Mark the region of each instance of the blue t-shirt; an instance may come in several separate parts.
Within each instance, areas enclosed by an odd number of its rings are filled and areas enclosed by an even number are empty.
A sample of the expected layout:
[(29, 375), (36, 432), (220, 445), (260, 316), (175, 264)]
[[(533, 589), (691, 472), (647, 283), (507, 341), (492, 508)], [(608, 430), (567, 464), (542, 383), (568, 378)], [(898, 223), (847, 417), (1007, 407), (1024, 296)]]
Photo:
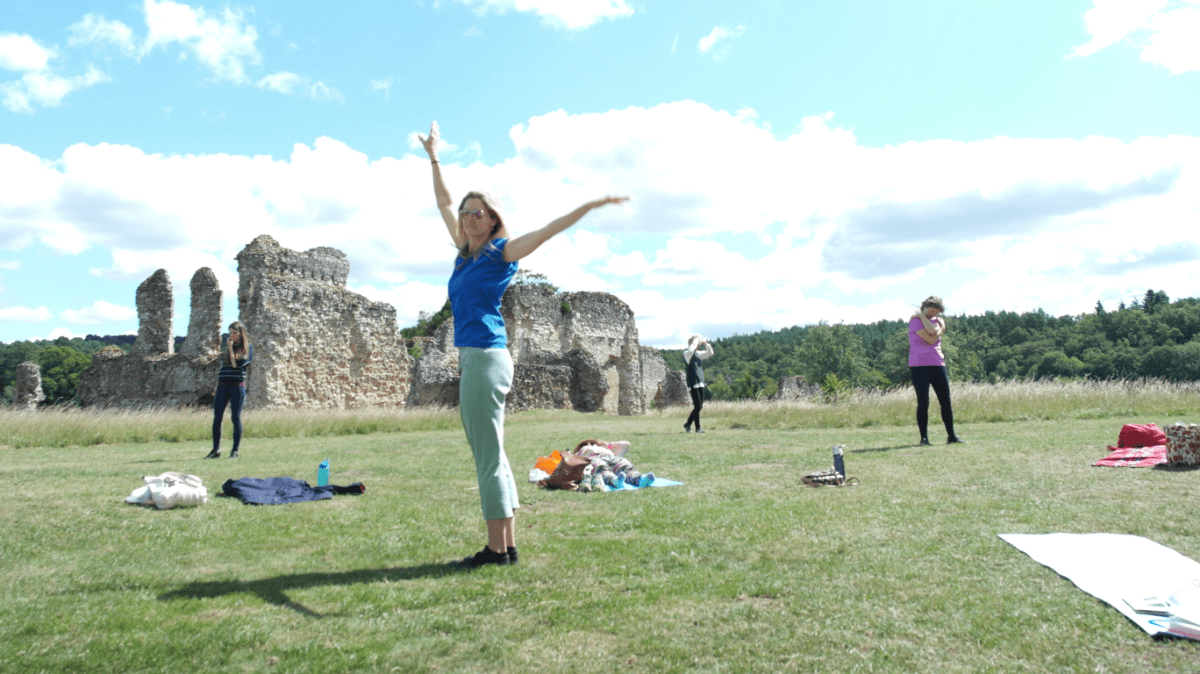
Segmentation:
[(506, 348), (507, 338), (504, 321), (500, 313), (501, 298), (519, 267), (517, 262), (504, 262), (503, 251), (508, 239), (501, 238), (489, 242), (477, 255), (468, 258), (458, 257), (455, 261), (455, 267), (448, 284), (448, 292), (454, 319), (455, 347)]

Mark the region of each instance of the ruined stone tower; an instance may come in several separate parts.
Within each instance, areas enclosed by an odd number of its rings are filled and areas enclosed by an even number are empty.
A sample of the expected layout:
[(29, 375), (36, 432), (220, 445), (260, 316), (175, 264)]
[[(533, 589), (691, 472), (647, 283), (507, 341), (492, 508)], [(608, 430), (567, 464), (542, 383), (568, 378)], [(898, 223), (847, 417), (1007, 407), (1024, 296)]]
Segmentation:
[[(434, 337), (421, 339), (423, 354), (419, 363), (411, 358), (397, 328), (395, 309), (386, 303), (374, 302), (345, 288), (350, 266), (345, 253), (325, 246), (299, 252), (283, 248), (269, 235), (258, 236), (237, 255), (239, 277), (238, 308), (254, 351), (247, 379), (247, 407), (353, 408), (365, 406), (458, 405), (458, 373), (452, 321), (445, 322)], [(513, 388), (507, 399), (508, 409), (568, 409), (626, 415), (644, 414), (654, 405), (684, 404), (688, 400), (681, 373), (668, 371), (658, 350), (640, 347), (633, 311), (616, 296), (603, 293), (558, 293), (542, 285), (510, 286), (501, 306), (515, 367)], [(172, 407), (211, 404), (220, 366), (221, 293), (212, 270), (203, 267), (191, 279), (191, 311), (187, 337), (179, 353), (172, 355), (171, 320), (174, 305), (167, 271), (159, 270), (138, 287), (139, 336), (130, 355), (113, 346), (97, 353), (79, 381), (78, 394), (83, 405)]]
[(403, 406), (409, 395), (413, 363), (398, 332), (394, 308), (385, 303), (374, 302), (345, 288), (350, 266), (344, 253), (329, 247), (314, 248), (302, 253), (281, 247), (272, 237), (262, 234), (237, 255), (239, 278), (238, 303), (240, 316), (255, 350), (248, 386), (247, 404), (252, 407), (326, 407), (343, 408), (378, 405)]
[(139, 286), (136, 297), (139, 319), (138, 336), (128, 355), (116, 347), (108, 347), (93, 356), (91, 366), (81, 374), (77, 388), (77, 395), (84, 406), (121, 407), (173, 407), (211, 404), (220, 366), (218, 355), (220, 341), (221, 293), (212, 270), (206, 267), (197, 271), (191, 280), (192, 310), (188, 333), (180, 353), (173, 353), (174, 339), (172, 335), (173, 295), (167, 270), (160, 269)]

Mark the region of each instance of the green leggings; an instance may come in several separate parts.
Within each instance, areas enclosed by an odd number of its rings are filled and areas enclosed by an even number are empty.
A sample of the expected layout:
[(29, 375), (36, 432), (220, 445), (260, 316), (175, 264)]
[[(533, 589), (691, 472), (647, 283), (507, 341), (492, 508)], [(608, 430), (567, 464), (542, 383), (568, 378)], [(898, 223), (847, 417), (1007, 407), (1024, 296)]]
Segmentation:
[(475, 460), (483, 516), (485, 520), (495, 520), (513, 517), (513, 509), (520, 507), (516, 483), (503, 447), (505, 397), (511, 388), (513, 376), (513, 364), (509, 352), (503, 348), (459, 347), (460, 373), (459, 409), (465, 432)]

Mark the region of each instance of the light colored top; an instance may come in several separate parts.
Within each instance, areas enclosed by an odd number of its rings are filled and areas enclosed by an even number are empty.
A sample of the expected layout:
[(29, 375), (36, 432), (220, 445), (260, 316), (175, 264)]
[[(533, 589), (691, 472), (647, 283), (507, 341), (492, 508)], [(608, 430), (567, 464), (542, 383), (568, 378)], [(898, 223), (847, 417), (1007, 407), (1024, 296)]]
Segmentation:
[(703, 348), (698, 348), (694, 350), (685, 348), (683, 351), (683, 355), (685, 363), (690, 362), (693, 354), (701, 360), (705, 360), (715, 354), (710, 343), (704, 342)]
[(504, 348), (507, 343), (506, 328), (500, 312), (501, 299), (518, 268), (518, 262), (504, 262), (503, 251), (508, 239), (500, 238), (489, 242), (473, 257), (456, 257), (455, 268), (448, 284), (448, 292), (454, 319), (455, 347)]
[[(924, 329), (924, 325), (920, 317), (913, 317), (910, 321), (909, 332), (910, 348), (909, 367), (930, 366), (945, 366), (945, 361), (941, 346), (941, 339), (932, 345), (928, 343), (917, 333)], [(944, 327), (944, 323), (941, 317), (934, 317), (930, 322)]]

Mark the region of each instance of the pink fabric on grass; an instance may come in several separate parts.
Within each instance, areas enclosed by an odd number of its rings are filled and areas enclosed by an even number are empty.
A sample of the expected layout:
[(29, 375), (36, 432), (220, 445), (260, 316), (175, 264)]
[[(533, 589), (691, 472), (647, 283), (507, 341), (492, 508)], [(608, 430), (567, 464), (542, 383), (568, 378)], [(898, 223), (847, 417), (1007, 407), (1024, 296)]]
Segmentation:
[(1120, 467), (1149, 467), (1162, 464), (1167, 462), (1165, 445), (1159, 445), (1150, 447), (1122, 448), (1108, 447), (1111, 453), (1093, 464), (1095, 466)]

